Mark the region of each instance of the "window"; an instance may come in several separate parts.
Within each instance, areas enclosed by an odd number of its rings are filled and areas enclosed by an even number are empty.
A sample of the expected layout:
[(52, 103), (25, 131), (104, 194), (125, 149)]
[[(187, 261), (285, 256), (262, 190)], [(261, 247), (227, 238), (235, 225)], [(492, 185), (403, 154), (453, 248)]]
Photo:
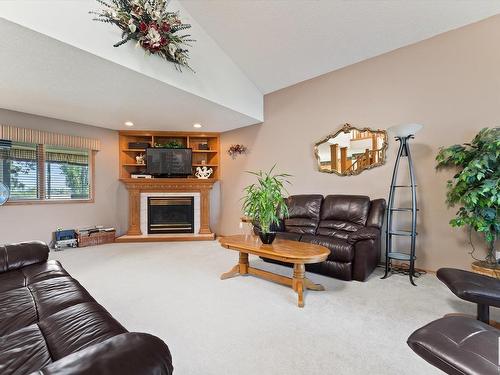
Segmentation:
[(91, 151), (78, 149), (28, 143), (0, 140), (0, 181), (9, 187), (11, 192), (10, 201), (51, 201), (74, 200), (92, 200), (91, 182), (92, 156)]

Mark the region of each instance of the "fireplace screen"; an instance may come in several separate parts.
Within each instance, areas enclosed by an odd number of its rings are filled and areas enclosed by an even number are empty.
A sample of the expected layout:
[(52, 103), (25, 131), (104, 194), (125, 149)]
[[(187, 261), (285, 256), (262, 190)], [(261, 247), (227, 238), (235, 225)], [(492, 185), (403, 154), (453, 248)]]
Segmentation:
[(148, 234), (186, 233), (194, 233), (194, 197), (148, 197)]

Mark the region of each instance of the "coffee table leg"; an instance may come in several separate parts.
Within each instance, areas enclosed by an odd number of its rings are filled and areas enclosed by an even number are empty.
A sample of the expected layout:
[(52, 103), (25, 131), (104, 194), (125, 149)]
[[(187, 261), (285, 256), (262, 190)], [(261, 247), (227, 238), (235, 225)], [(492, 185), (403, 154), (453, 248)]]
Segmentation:
[(239, 255), (239, 263), (233, 267), (229, 272), (223, 273), (220, 277), (221, 280), (223, 280), (234, 277), (239, 275), (243, 275), (248, 274), (248, 269), (249, 265), (248, 260), (248, 254), (246, 253), (240, 252)]
[(303, 294), (304, 290), (304, 284), (305, 268), (304, 264), (294, 264), (294, 267), (292, 283), (292, 288), (297, 292), (298, 296), (298, 306), (300, 307), (304, 307), (304, 298)]
[(320, 284), (316, 284), (306, 277), (305, 276), (304, 282), (305, 288), (311, 290), (319, 291), (323, 291), (326, 289)]
[(238, 267), (239, 265), (239, 271), (240, 275), (243, 275), (248, 273), (249, 262), (248, 259), (248, 253), (239, 252), (239, 262)]
[(223, 280), (234, 277), (238, 275), (239, 275), (239, 265), (235, 265), (231, 270), (227, 272), (222, 274), (220, 277), (221, 280)]

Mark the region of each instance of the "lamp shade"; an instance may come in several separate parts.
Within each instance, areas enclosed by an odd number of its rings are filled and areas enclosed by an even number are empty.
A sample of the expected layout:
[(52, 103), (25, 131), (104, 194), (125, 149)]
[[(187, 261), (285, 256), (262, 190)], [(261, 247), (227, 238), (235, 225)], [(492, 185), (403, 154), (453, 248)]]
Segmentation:
[(411, 123), (409, 124), (403, 124), (391, 127), (387, 129), (388, 132), (394, 136), (404, 138), (415, 134), (423, 128), (423, 125), (415, 123)]

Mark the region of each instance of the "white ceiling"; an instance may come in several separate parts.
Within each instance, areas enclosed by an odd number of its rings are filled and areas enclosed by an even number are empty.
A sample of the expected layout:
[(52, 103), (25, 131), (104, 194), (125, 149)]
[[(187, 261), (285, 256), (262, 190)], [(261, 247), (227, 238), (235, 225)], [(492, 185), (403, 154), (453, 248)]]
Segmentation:
[(466, 0), (359, 0), (355, 1), (339, 0), (179, 0), (183, 6), (241, 68), (263, 93), (268, 93), (413, 43), (496, 14), (500, 13), (500, 0)]
[(191, 65), (196, 72), (175, 70), (174, 66), (157, 56), (148, 56), (132, 42), (115, 49), (113, 45), (120, 37), (120, 29), (111, 25), (92, 21), (89, 10), (101, 8), (95, 0), (0, 0), (0, 33), (6, 37), (0, 39), (0, 107), (44, 116), (115, 129), (125, 128), (124, 121), (133, 121), (136, 129), (193, 130), (193, 123), (201, 123), (204, 131), (223, 131), (262, 122), (263, 116), (263, 95), (234, 63), (175, 0), (169, 4), (170, 9), (180, 10), (183, 20), (192, 25), (190, 32), (197, 41), (190, 53)]
[(186, 21), (193, 24), (193, 34), (198, 41), (192, 48), (192, 62), (197, 74), (174, 72), (172, 66), (156, 56), (146, 56), (130, 43), (119, 48), (111, 47), (121, 34), (116, 28), (92, 21), (87, 12), (100, 6), (93, 0), (0, 0), (0, 33), (7, 37), (0, 38), (0, 107), (55, 118), (114, 129), (124, 129), (124, 121), (134, 121), (136, 129), (193, 130), (192, 123), (202, 123), (205, 131), (224, 131), (262, 122), (262, 92), (267, 93), (424, 39), (445, 31), (500, 13), (500, 0), (485, 1), (425, 0), (358, 1), (338, 0), (190, 0), (172, 1), (171, 6), (179, 7)]
[(1, 63), (0, 72), (0, 107), (13, 110), (113, 129), (129, 129), (124, 126), (124, 121), (133, 121), (136, 129), (193, 131), (193, 123), (199, 122), (206, 126), (201, 130), (214, 131), (222, 131), (255, 123), (256, 120), (224, 107), (113, 63), (10, 22), (0, 19), (0, 31), (9, 38), (0, 38)]

